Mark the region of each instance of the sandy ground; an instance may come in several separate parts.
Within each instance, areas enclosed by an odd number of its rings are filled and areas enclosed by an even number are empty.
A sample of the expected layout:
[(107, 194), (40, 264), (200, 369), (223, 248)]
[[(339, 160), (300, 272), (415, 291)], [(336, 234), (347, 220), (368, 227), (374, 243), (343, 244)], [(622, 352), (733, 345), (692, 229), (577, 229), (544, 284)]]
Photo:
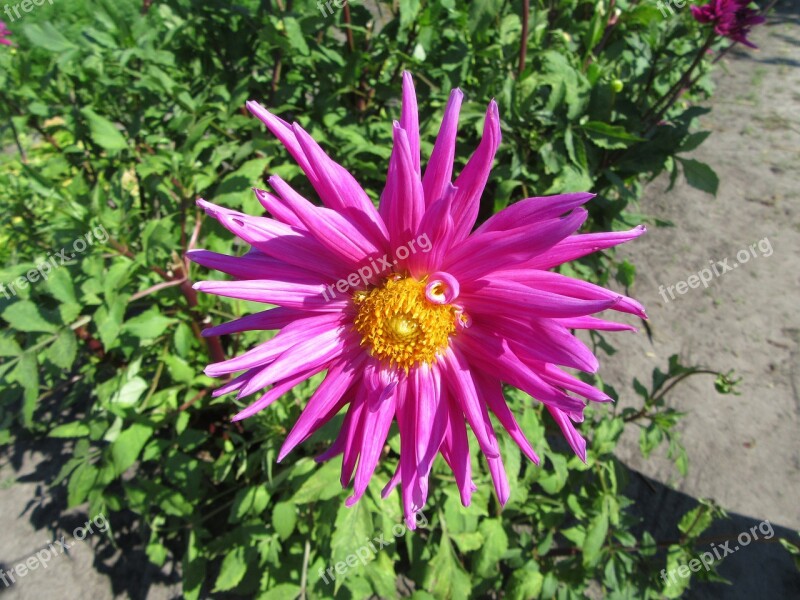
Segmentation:
[[(653, 341), (643, 332), (626, 340), (610, 339), (619, 352), (600, 361), (603, 379), (624, 393), (621, 406), (639, 406), (630, 384), (635, 377), (648, 386), (655, 366), (665, 371), (670, 354), (679, 354), (683, 364), (702, 365), (722, 372), (732, 368), (742, 379), (738, 396), (716, 394), (711, 376), (698, 375), (683, 382), (668, 397), (669, 404), (687, 414), (679, 426), (690, 459), (688, 476), (683, 479), (663, 454), (644, 460), (638, 448), (638, 429), (627, 428), (617, 454), (626, 465), (677, 490), (659, 487), (657, 493), (639, 490), (646, 523), (669, 539), (678, 533), (663, 514), (684, 511), (694, 503), (689, 498), (711, 498), (736, 516), (712, 529), (711, 535), (733, 538), (765, 519), (786, 533), (800, 530), (800, 396), (800, 276), (797, 271), (800, 236), (800, 3), (782, 2), (774, 18), (752, 36), (761, 50), (733, 52), (717, 74), (711, 113), (701, 119), (701, 126), (713, 134), (692, 156), (714, 167), (721, 181), (716, 199), (681, 182), (668, 192), (668, 178), (660, 178), (647, 188), (641, 207), (643, 213), (673, 222), (675, 227), (655, 228), (620, 251), (637, 266), (637, 279), (632, 293), (647, 307)], [(734, 587), (702, 586), (691, 591), (693, 597), (724, 598), (800, 598), (800, 577), (774, 543), (747, 546), (729, 558), (720, 571), (735, 582)], [(726, 260), (729, 270), (719, 265), (708, 287), (673, 287), (706, 268)]]
[[(675, 227), (655, 229), (621, 251), (637, 265), (638, 275), (633, 294), (647, 306), (653, 335), (652, 343), (644, 333), (614, 340), (619, 352), (602, 360), (602, 377), (625, 394), (620, 405), (634, 405), (630, 384), (634, 377), (647, 382), (655, 366), (665, 367), (670, 354), (680, 354), (685, 364), (701, 364), (720, 370), (734, 369), (743, 379), (740, 396), (716, 395), (710, 377), (696, 376), (671, 392), (669, 402), (688, 414), (680, 426), (690, 459), (689, 475), (682, 479), (668, 461), (658, 456), (641, 459), (636, 429), (626, 432), (618, 454), (623, 463), (653, 479), (652, 485), (633, 488), (645, 526), (663, 538), (675, 537), (674, 521), (701, 497), (713, 498), (734, 516), (709, 532), (721, 538), (734, 536), (767, 519), (780, 534), (800, 530), (800, 460), (798, 426), (800, 375), (800, 316), (797, 311), (800, 280), (796, 266), (800, 240), (800, 175), (800, 5), (784, 0), (774, 18), (753, 36), (761, 50), (731, 53), (717, 74), (718, 88), (703, 126), (714, 133), (693, 156), (712, 165), (721, 177), (720, 189), (716, 199), (680, 183), (670, 192), (664, 177), (647, 187), (641, 212), (674, 222)], [(9, 600), (26, 600), (50, 596), (104, 600), (116, 597), (163, 599), (180, 596), (175, 574), (163, 574), (148, 565), (141, 552), (114, 550), (103, 533), (96, 533), (7, 587), (0, 578), (0, 595)], [(66, 534), (66, 542), (86, 518), (80, 511), (62, 514), (63, 498), (51, 498), (44, 484), (57, 473), (59, 446), (33, 449), (22, 444), (0, 461), (0, 568), (7, 570)], [(748, 545), (727, 559), (720, 571), (735, 583), (694, 586), (688, 598), (800, 598), (800, 577), (785, 553), (773, 543)], [(691, 289), (665, 301), (658, 286), (675, 286), (715, 261), (739, 262), (736, 255), (765, 239), (753, 258), (713, 279), (707, 288)]]

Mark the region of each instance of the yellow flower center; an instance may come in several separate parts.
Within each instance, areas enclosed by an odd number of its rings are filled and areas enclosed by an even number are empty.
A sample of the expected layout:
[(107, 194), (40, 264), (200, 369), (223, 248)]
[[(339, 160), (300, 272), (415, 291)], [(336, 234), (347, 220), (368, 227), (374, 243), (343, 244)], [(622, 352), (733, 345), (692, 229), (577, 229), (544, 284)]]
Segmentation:
[(449, 337), (456, 329), (455, 306), (433, 303), (426, 298), (426, 284), (413, 278), (396, 275), (387, 279), (380, 285), (370, 290), (357, 292), (354, 296), (357, 312), (355, 327), (362, 337), (361, 344), (368, 347), (372, 356), (408, 370), (413, 365), (420, 362), (432, 363), (437, 353), (447, 346)]

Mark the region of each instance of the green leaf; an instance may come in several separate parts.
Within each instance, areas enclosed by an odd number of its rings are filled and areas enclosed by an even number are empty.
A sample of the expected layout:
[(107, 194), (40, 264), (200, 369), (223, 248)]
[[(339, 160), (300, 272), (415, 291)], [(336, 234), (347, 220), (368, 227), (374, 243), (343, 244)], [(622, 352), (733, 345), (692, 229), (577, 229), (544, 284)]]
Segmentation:
[(115, 471), (118, 476), (127, 470), (135, 462), (152, 433), (152, 428), (148, 425), (140, 423), (134, 423), (127, 429), (120, 434), (111, 446), (111, 456)]
[(242, 520), (248, 516), (258, 516), (266, 507), (269, 501), (269, 494), (263, 485), (255, 485), (238, 491), (231, 507), (229, 518), (229, 523), (234, 523)]
[(290, 583), (281, 583), (271, 588), (264, 593), (258, 596), (259, 600), (292, 600), (296, 598), (300, 595), (301, 588), (298, 585)]
[(48, 433), (49, 437), (60, 438), (71, 438), (88, 436), (90, 432), (89, 426), (83, 422), (77, 421), (57, 426)]
[(469, 575), (461, 568), (457, 560), (451, 543), (447, 535), (442, 535), (438, 550), (435, 556), (429, 561), (424, 580), (424, 587), (438, 598), (453, 599), (462, 599), (471, 597), (472, 586)]
[(110, 120), (98, 114), (88, 107), (80, 110), (87, 121), (93, 141), (110, 153), (114, 154), (128, 147), (128, 143), (126, 139), (123, 135)]
[(305, 56), (309, 55), (310, 51), (301, 27), (299, 22), (294, 17), (285, 17), (283, 20), (287, 37), (293, 49), (294, 49), (302, 55)]
[(686, 138), (681, 145), (679, 152), (688, 152), (694, 150), (702, 144), (710, 135), (712, 131), (701, 131), (699, 132), (693, 133), (686, 137)]
[(341, 487), (339, 480), (339, 472), (341, 468), (341, 459), (329, 461), (319, 468), (315, 470), (294, 495), (291, 500), (294, 504), (302, 504), (322, 500), (326, 500), (339, 495)]
[(122, 330), (135, 336), (144, 341), (152, 340), (162, 335), (169, 326), (177, 322), (177, 319), (164, 317), (155, 306), (149, 310), (126, 321), (123, 326)]
[(113, 344), (117, 339), (121, 330), (123, 318), (126, 306), (118, 297), (112, 304), (110, 309), (105, 305), (101, 305), (94, 314), (94, 320), (101, 341), (106, 350), (110, 349)]
[(183, 558), (183, 580), (182, 585), (183, 597), (187, 600), (199, 600), (206, 573), (206, 560), (200, 551), (196, 533), (193, 528), (190, 532), (187, 545), (187, 550)]
[(634, 143), (640, 142), (644, 142), (645, 140), (626, 131), (624, 127), (596, 121), (589, 121), (581, 126), (590, 140), (598, 146), (605, 149), (621, 149), (626, 148)]
[(54, 364), (64, 370), (68, 370), (72, 365), (76, 357), (77, 349), (77, 343), (75, 335), (71, 329), (65, 328), (59, 332), (54, 343), (50, 345), (46, 352), (46, 357)]
[(57, 325), (49, 322), (43, 318), (36, 304), (28, 300), (23, 300), (9, 305), (2, 314), (2, 318), (10, 324), (13, 328), (23, 332), (54, 332), (58, 329)]
[[(373, 525), (372, 519), (366, 502), (362, 501), (351, 507), (341, 504), (337, 514), (330, 543), (331, 551), (331, 563), (346, 562), (349, 556), (357, 555), (356, 551), (368, 544), (367, 539), (372, 539)], [(336, 579), (336, 589), (338, 590), (341, 581)], [(370, 548), (370, 560), (373, 554)]]
[(247, 570), (247, 563), (245, 559), (244, 548), (239, 546), (225, 556), (218, 575), (213, 592), (217, 592), (230, 590), (236, 587), (242, 580)]
[(603, 502), (601, 512), (590, 521), (582, 548), (583, 556), (583, 565), (588, 568), (596, 563), (599, 557), (608, 533), (609, 521), (607, 503)]
[(481, 522), (479, 529), (485, 541), (478, 551), (476, 560), (474, 564), (474, 572), (483, 577), (488, 577), (497, 572), (499, 564), (503, 556), (508, 549), (508, 537), (499, 519), (486, 519)]
[(34, 23), (26, 24), (23, 29), (26, 36), (34, 46), (43, 48), (51, 52), (60, 53), (76, 48), (75, 44), (65, 37), (59, 29), (49, 22), (46, 22), (40, 25)]
[(684, 176), (688, 184), (695, 188), (716, 196), (719, 185), (719, 179), (716, 173), (709, 165), (693, 159), (687, 159), (676, 157), (678, 161), (682, 164)]
[(116, 391), (110, 400), (111, 403), (125, 407), (129, 407), (135, 405), (141, 397), (144, 392), (150, 387), (145, 380), (140, 377), (134, 377), (125, 382), (120, 389)]
[(37, 357), (34, 351), (26, 351), (21, 356), (17, 365), (9, 376), (9, 380), (18, 382), (23, 387), (22, 421), (26, 428), (30, 428), (33, 424), (33, 415), (37, 404), (39, 388), (39, 378)]
[(297, 519), (297, 510), (294, 504), (287, 502), (282, 502), (275, 505), (272, 514), (272, 523), (274, 528), (282, 540), (288, 539), (294, 531)]

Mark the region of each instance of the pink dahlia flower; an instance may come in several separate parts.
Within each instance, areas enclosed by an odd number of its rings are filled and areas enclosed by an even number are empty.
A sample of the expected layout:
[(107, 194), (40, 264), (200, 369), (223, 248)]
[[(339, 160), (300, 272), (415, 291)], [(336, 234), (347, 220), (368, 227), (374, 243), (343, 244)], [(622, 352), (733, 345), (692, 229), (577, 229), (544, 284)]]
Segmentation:
[(9, 38), (12, 32), (11, 32), (3, 21), (0, 21), (0, 45), (14, 46), (13, 42)]
[(457, 178), (451, 183), (462, 91), (452, 91), (430, 159), (422, 173), (417, 105), (411, 75), (404, 73), (401, 119), (393, 125), (394, 145), (378, 210), (350, 173), (331, 159), (299, 124), (289, 124), (252, 101), (246, 105), (282, 143), (304, 171), (325, 206), (317, 207), (275, 175), (268, 180), (274, 192), (255, 190), (257, 198), (273, 218), (250, 216), (198, 200), (206, 212), (253, 248), (239, 258), (197, 249), (188, 255), (194, 262), (229, 274), (236, 280), (198, 282), (196, 290), (277, 306), (206, 330), (208, 336), (255, 330), (280, 330), (276, 336), (238, 357), (208, 366), (205, 372), (212, 378), (243, 372), (216, 391), (215, 395), (237, 391), (240, 398), (271, 387), (233, 419), (238, 421), (264, 409), (297, 384), (323, 371), (328, 371), (283, 444), (278, 461), (340, 411), (347, 409), (339, 436), (319, 461), (343, 454), (341, 481), (344, 488), (354, 479), (350, 506), (363, 495), (376, 467), (392, 423), (397, 422), (402, 446), (397, 470), (384, 489), (384, 496), (399, 484), (407, 523), (413, 529), (414, 515), (427, 502), (429, 472), (439, 452), (453, 472), (465, 506), (474, 490), (466, 423), (470, 427), (488, 464), (499, 502), (505, 504), (510, 492), (490, 411), (530, 460), (539, 461), (504, 399), (502, 383), (514, 385), (544, 404), (576, 453), (585, 460), (585, 442), (572, 423), (582, 422), (585, 399), (604, 402), (608, 396), (558, 367), (563, 366), (589, 372), (598, 371), (597, 357), (570, 331), (574, 329), (627, 330), (633, 327), (589, 316), (607, 308), (646, 317), (640, 303), (603, 288), (550, 271), (555, 266), (642, 235), (644, 226), (626, 232), (575, 234), (588, 217), (582, 206), (594, 195), (582, 193), (524, 199), (496, 214), (473, 232), (480, 201), (501, 136), (496, 102), (489, 103), (481, 142)]
[(766, 19), (758, 15), (755, 10), (747, 8), (751, 0), (711, 0), (708, 4), (701, 7), (691, 6), (692, 15), (700, 23), (712, 23), (717, 34), (741, 43), (752, 48), (757, 47), (746, 38), (752, 26), (763, 23)]

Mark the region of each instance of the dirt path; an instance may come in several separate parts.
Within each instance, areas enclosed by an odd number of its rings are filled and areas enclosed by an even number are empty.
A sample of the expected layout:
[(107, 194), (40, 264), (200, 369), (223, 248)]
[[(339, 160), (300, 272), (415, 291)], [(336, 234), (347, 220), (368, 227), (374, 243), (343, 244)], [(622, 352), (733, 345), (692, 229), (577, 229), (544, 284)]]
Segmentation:
[[(709, 497), (728, 510), (748, 517), (751, 524), (764, 520), (797, 531), (800, 525), (800, 352), (800, 140), (800, 3), (782, 1), (775, 16), (752, 36), (760, 50), (732, 52), (715, 75), (717, 86), (711, 104), (713, 109), (700, 123), (713, 134), (692, 156), (713, 166), (721, 180), (716, 199), (681, 182), (668, 192), (668, 177), (659, 178), (645, 190), (641, 212), (673, 222), (675, 227), (653, 229), (620, 252), (636, 265), (638, 273), (633, 295), (647, 307), (653, 334), (652, 344), (644, 332), (614, 343), (619, 353), (600, 361), (603, 379), (625, 394), (621, 406), (638, 404), (630, 385), (634, 377), (649, 385), (653, 367), (666, 368), (669, 355), (679, 354), (684, 364), (700, 364), (722, 371), (732, 368), (743, 378), (738, 396), (716, 394), (711, 377), (699, 375), (678, 386), (668, 397), (670, 404), (687, 414), (680, 427), (690, 460), (688, 477), (682, 478), (663, 456), (643, 460), (638, 449), (638, 429), (626, 430), (618, 454), (627, 465), (694, 498)], [(726, 569), (737, 585), (718, 589), (713, 598), (783, 597), (787, 589), (800, 598), (800, 579), (794, 570), (764, 573), (752, 546), (735, 559), (739, 569)], [(708, 287), (690, 277), (709, 267), (716, 262)], [(739, 533), (742, 522), (722, 529)], [(775, 594), (764, 594), (773, 582)], [(753, 597), (749, 584), (758, 581)]]

